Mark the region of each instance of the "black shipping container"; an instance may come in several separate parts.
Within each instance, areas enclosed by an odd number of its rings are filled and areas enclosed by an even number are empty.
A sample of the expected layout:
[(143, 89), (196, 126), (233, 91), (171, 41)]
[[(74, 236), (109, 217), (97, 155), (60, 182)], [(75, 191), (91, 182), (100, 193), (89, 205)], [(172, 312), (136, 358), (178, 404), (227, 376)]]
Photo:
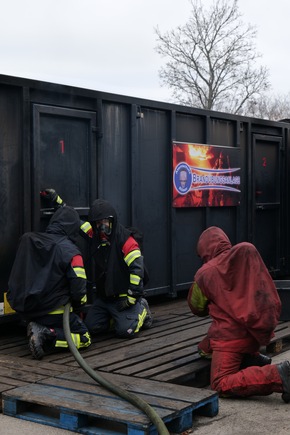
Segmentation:
[[(66, 202), (78, 210), (82, 218), (86, 219), (90, 205), (95, 198), (101, 197), (110, 201), (116, 208), (121, 224), (139, 227), (144, 234), (144, 253), (150, 276), (148, 295), (162, 295), (173, 298), (181, 291), (189, 288), (200, 262), (196, 254), (196, 244), (201, 231), (212, 225), (220, 226), (227, 233), (233, 244), (242, 241), (249, 241), (256, 245), (273, 277), (280, 280), (288, 277), (290, 268), (289, 243), (289, 124), (245, 117), (72, 87), (7, 76), (0, 76), (0, 224), (0, 313), (3, 318), (10, 308), (3, 303), (9, 275), (17, 247), (18, 239), (23, 232), (44, 229), (52, 212), (41, 204), (39, 192), (42, 188), (53, 187)], [(175, 207), (174, 198), (174, 180), (173, 161), (174, 147), (178, 147), (177, 159), (182, 159), (183, 144), (195, 144), (233, 151), (238, 156), (240, 183), (239, 202), (230, 206), (221, 201), (217, 204)], [(92, 266), (86, 257), (88, 270)]]

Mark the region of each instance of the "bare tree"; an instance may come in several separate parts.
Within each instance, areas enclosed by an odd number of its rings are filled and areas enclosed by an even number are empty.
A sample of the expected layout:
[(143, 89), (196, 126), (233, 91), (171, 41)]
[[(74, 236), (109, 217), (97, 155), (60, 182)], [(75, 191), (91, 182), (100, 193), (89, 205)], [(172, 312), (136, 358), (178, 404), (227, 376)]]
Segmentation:
[(256, 51), (254, 41), (256, 37), (256, 29), (250, 25), (245, 26), (240, 19), (241, 15), (238, 10), (238, 0), (233, 0), (231, 4), (228, 0), (217, 0), (213, 2), (209, 10), (205, 9), (200, 0), (190, 0), (192, 9), (190, 18), (186, 24), (175, 29), (162, 34), (158, 27), (155, 30), (158, 43), (156, 51), (167, 59), (167, 63), (159, 72), (162, 83), (172, 90), (174, 100), (179, 103), (191, 106), (224, 111), (231, 113), (242, 114), (248, 100), (258, 96), (270, 87), (268, 80), (268, 69), (262, 66), (256, 66), (256, 61), (260, 56)]
[(290, 119), (290, 94), (286, 95), (277, 94), (275, 95), (263, 95), (257, 99), (252, 99), (248, 100), (247, 104), (247, 108), (245, 110), (248, 116), (249, 116), (277, 121), (284, 119)]

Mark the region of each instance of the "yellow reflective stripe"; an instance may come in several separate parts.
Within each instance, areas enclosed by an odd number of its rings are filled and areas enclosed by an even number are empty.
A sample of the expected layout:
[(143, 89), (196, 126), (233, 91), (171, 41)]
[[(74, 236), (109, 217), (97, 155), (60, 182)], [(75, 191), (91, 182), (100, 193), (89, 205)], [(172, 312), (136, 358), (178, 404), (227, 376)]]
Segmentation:
[(57, 340), (55, 344), (55, 347), (68, 348), (68, 343), (65, 341)]
[(189, 304), (195, 309), (202, 312), (205, 308), (207, 304), (208, 300), (206, 296), (204, 295), (196, 282), (194, 282), (191, 287), (190, 290), (191, 291)]
[(138, 248), (137, 250), (131, 251), (125, 258), (124, 256), (124, 260), (129, 267), (130, 265), (135, 259), (140, 257), (141, 256), (141, 252)]
[(76, 347), (77, 348), (81, 347), (80, 346), (80, 334), (75, 334), (71, 333), (71, 336), (73, 340)]
[(139, 285), (141, 279), (138, 275), (130, 274), (130, 283), (135, 285)]
[(90, 231), (92, 228), (91, 224), (89, 222), (85, 222), (81, 225), (80, 229), (84, 232), (86, 233)]
[[(71, 337), (77, 349), (78, 348), (80, 347), (80, 334), (71, 333)], [(68, 346), (68, 345), (67, 341), (59, 340), (57, 340), (55, 344), (55, 347), (63, 347), (67, 348)]]
[[(53, 314), (51, 315), (58, 314), (63, 314), (64, 312), (64, 307), (61, 307), (59, 308), (48, 313), (49, 314)], [(71, 306), (70, 311), (71, 313), (73, 310)]]
[(87, 295), (84, 295), (81, 299), (81, 304), (85, 304), (87, 301)]
[(87, 332), (84, 334), (82, 335), (85, 336), (87, 339), (87, 341), (85, 342), (80, 341), (80, 345), (79, 346), (80, 348), (87, 347), (91, 345), (91, 338), (88, 332)]
[(59, 194), (56, 199), (56, 201), (58, 204), (62, 204), (63, 202), (64, 201), (60, 198)]
[(75, 266), (77, 267), (73, 267), (73, 269), (75, 272), (77, 276), (77, 277), (85, 279), (87, 278), (86, 275), (86, 273), (83, 267), (81, 267)]
[(139, 321), (138, 319), (138, 323), (134, 332), (139, 332), (140, 328), (142, 327), (144, 322), (147, 315), (147, 311), (146, 308), (144, 308), (141, 314), (138, 315)]
[[(89, 334), (88, 332), (82, 335), (89, 339), (85, 342), (81, 342), (81, 338), (80, 334), (72, 333), (71, 334), (72, 339), (77, 349), (90, 346), (91, 344), (91, 339)], [(61, 340), (57, 340), (55, 344), (55, 347), (68, 348), (68, 345), (67, 341)]]
[(136, 298), (129, 296), (127, 296), (129, 303), (133, 305), (136, 303)]
[(119, 294), (119, 297), (127, 297), (127, 293), (123, 294)]

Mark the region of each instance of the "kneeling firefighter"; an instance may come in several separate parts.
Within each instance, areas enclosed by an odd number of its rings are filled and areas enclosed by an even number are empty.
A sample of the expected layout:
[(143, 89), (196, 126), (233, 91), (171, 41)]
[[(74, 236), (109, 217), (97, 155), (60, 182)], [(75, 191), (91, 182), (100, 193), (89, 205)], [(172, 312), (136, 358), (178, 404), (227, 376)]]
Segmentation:
[(86, 302), (87, 282), (82, 256), (76, 244), (80, 225), (80, 219), (77, 211), (67, 206), (58, 208), (50, 220), (46, 232), (28, 232), (21, 237), (18, 249), (9, 279), (7, 297), (11, 306), (28, 323), (27, 332), (29, 339), (29, 348), (34, 359), (41, 359), (45, 353), (49, 352), (56, 347), (68, 347), (63, 330), (63, 320), (64, 306), (70, 301), (73, 308), (70, 314), (70, 328), (73, 340), (77, 348), (88, 347), (91, 343), (90, 335), (86, 326), (79, 316), (73, 310), (77, 311)]
[[(93, 276), (92, 280), (95, 284), (93, 295), (93, 301), (84, 320), (91, 334), (96, 334), (113, 328), (117, 336), (124, 338), (136, 337), (141, 329), (149, 329), (152, 325), (153, 321), (148, 302), (144, 296), (144, 287), (148, 280), (148, 276), (141, 248), (141, 233), (137, 234), (136, 228), (128, 228), (119, 223), (116, 211), (110, 203), (103, 199), (96, 199), (90, 208), (87, 222), (81, 222), (80, 233), (88, 241), (90, 256), (94, 258)], [(45, 189), (40, 195), (50, 201), (53, 207), (64, 206), (63, 201), (54, 189)]]
[(147, 329), (151, 327), (153, 321), (148, 302), (144, 297), (144, 284), (148, 281), (141, 248), (132, 229), (128, 229), (119, 223), (115, 209), (107, 200), (98, 199), (93, 202), (89, 212), (89, 220), (92, 229), (85, 223), (81, 228), (89, 236), (95, 264), (94, 270), (95, 274), (96, 291), (93, 303), (88, 311), (85, 321), (90, 333), (97, 333), (109, 329), (111, 322), (117, 336), (125, 338), (135, 337), (141, 329)]

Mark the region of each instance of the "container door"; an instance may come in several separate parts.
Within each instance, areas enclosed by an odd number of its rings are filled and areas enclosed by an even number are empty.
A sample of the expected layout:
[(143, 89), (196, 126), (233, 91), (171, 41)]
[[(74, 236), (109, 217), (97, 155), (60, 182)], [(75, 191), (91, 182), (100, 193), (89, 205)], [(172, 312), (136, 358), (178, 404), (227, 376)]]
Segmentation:
[(260, 135), (253, 135), (254, 165), (254, 200), (255, 212), (253, 234), (253, 242), (259, 251), (269, 271), (275, 274), (280, 271), (282, 263), (281, 248), (281, 236), (282, 232), (281, 225), (281, 179), (282, 175), (281, 166), (281, 154), (282, 138)]
[(54, 188), (67, 204), (76, 208), (83, 217), (87, 216), (90, 204), (96, 197), (96, 148), (94, 132), (96, 128), (96, 113), (41, 105), (34, 105), (33, 110), (33, 160), (34, 164), (32, 176), (32, 191), (34, 200), (32, 206), (33, 211), (32, 222), (33, 230), (42, 230), (48, 219), (52, 215), (52, 210), (48, 210), (44, 201), (40, 201), (39, 191), (43, 188)]

